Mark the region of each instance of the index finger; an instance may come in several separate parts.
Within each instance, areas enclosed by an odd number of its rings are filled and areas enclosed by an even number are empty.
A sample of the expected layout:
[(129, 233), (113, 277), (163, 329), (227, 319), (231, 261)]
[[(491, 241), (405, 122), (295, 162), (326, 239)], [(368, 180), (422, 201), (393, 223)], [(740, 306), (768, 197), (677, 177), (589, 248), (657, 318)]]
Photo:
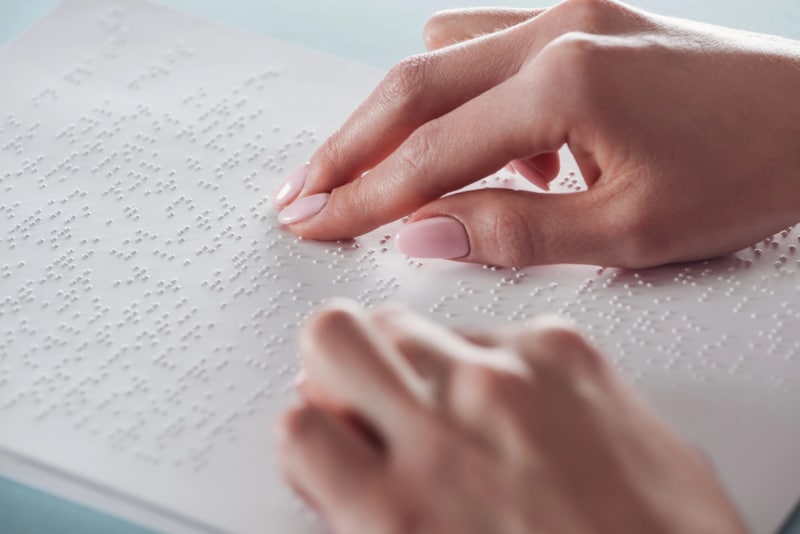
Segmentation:
[[(431, 200), (484, 177), (514, 159), (523, 159), (557, 150), (566, 139), (538, 139), (526, 146), (509, 146), (506, 142), (520, 144), (521, 136), (515, 129), (529, 129), (517, 110), (511, 109), (507, 102), (528, 106), (537, 84), (515, 94), (501, 94), (499, 102), (487, 102), (485, 97), (513, 79), (524, 64), (538, 64), (543, 50), (562, 36), (586, 28), (592, 33), (616, 34), (647, 23), (642, 15), (614, 2), (564, 2), (527, 21), (507, 29), (402, 63), (357, 110), (339, 131), (328, 139), (312, 158), (301, 179), (292, 178), (291, 194), (282, 199), (278, 207), (290, 206), (279, 215), (279, 221), (291, 226), (292, 231), (304, 237), (326, 240), (353, 237), (408, 214)], [(533, 122), (546, 110), (539, 106), (530, 116)], [(559, 100), (551, 100), (549, 105), (564, 110)], [(495, 123), (496, 116), (505, 117), (506, 125)], [(480, 106), (495, 110), (494, 114), (480, 112)], [(417, 162), (420, 155), (428, 156), (428, 161)], [(443, 149), (451, 159), (438, 155)], [(540, 73), (534, 83), (546, 75)], [(475, 101), (485, 102), (476, 108)]]
[(392, 347), (381, 339), (360, 308), (352, 302), (338, 299), (332, 301), (313, 315), (303, 327), (299, 340), (299, 349), (307, 376), (303, 392), (312, 403), (330, 410), (355, 416), (384, 439), (396, 437), (396, 422), (414, 418), (419, 400), (417, 388), (421, 384), (410, 367)]
[(322, 240), (344, 239), (359, 235), (404, 216), (447, 193), (474, 182), (504, 166), (510, 160), (558, 150), (567, 140), (565, 110), (552, 99), (553, 88), (545, 87), (549, 82), (541, 77), (532, 80), (515, 77), (474, 99), (443, 117), (427, 123), (418, 129), (394, 153), (363, 177), (333, 190), (328, 197), (313, 196), (302, 199), (282, 212), (278, 219), (292, 226), (292, 231), (306, 238)]
[[(357, 178), (380, 162), (395, 149), (420, 125), (446, 113), (511, 76), (519, 69), (524, 59), (514, 41), (496, 34), (451, 48), (406, 58), (391, 69), (380, 83), (338, 130), (325, 140), (312, 156), (305, 171), (304, 183), (296, 189), (295, 196), (303, 197), (327, 191)], [(278, 195), (274, 201), (278, 207), (285, 206), (295, 198)], [(503, 57), (505, 61), (495, 61), (496, 57)]]

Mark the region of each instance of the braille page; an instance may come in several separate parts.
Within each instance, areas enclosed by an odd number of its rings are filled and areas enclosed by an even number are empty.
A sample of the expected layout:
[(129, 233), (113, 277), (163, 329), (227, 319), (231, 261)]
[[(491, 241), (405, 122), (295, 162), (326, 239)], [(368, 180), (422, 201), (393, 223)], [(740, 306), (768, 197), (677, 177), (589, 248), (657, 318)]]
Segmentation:
[[(303, 162), (381, 77), (369, 68), (272, 40), (221, 28), (136, 1), (70, 0), (0, 55), (0, 191), (0, 447), (6, 454), (183, 519), (189, 528), (241, 532), (322, 532), (323, 526), (291, 496), (276, 473), (269, 437), (273, 421), (292, 399), (298, 365), (293, 344), (298, 325), (313, 307), (333, 296), (347, 296), (368, 307), (395, 299), (448, 324), (489, 326), (555, 312), (571, 317), (678, 430), (707, 453), (757, 533), (773, 531), (800, 492), (800, 418), (796, 415), (800, 400), (800, 274), (799, 233), (792, 228), (726, 259), (636, 272), (578, 265), (512, 270), (403, 258), (390, 243), (399, 222), (352, 241), (318, 244), (297, 239), (278, 225), (267, 198), (288, 172)], [(555, 189), (566, 193), (584, 188), (573, 163), (567, 162)], [(524, 187), (519, 178), (498, 173), (475, 186)]]

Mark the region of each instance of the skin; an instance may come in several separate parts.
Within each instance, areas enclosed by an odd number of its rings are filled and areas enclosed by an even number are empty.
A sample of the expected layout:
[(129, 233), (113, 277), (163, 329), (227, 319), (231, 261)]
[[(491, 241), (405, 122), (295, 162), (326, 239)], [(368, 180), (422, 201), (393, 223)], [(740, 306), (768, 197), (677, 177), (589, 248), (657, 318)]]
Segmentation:
[[(426, 25), (425, 40), (432, 52), (401, 62), (357, 111), (313, 156), (302, 196), (331, 191), (330, 202), (315, 218), (290, 226), (295, 233), (313, 239), (350, 238), (409, 213), (413, 221), (443, 214), (460, 221), (469, 236), (470, 253), (460, 260), (514, 266), (562, 262), (580, 262), (636, 267), (703, 258), (733, 251), (800, 220), (800, 99), (800, 45), (795, 42), (655, 16), (606, 0), (572, 0), (545, 10), (470, 10), (439, 13)], [(299, 388), (302, 402), (286, 412), (277, 425), (277, 452), (286, 479), (340, 533), (351, 533), (742, 534), (746, 529), (704, 458), (665, 425), (574, 328), (554, 319), (479, 334), (461, 335), (400, 307), (367, 311), (339, 300), (314, 313), (302, 329), (298, 342), (304, 369)], [(586, 192), (554, 195), (495, 190), (446, 195), (515, 160), (534, 183), (544, 186), (559, 172), (556, 151), (565, 143), (573, 153), (590, 188)]]
[[(304, 238), (327, 240), (354, 237), (411, 213), (412, 222), (441, 214), (461, 222), (469, 238), (469, 252), (462, 261), (514, 266), (554, 263), (584, 263), (636, 268), (706, 258), (735, 251), (800, 221), (800, 99), (800, 46), (798, 42), (649, 14), (609, 0), (568, 0), (546, 10), (482, 10), (447, 12), (435, 16), (426, 26), (425, 41), (432, 51), (401, 61), (337, 132), (324, 142), (310, 160), (308, 177), (299, 197), (330, 191), (330, 201), (318, 215), (289, 227)], [(534, 183), (545, 184), (558, 173), (557, 150), (565, 144), (572, 151), (589, 186), (588, 191), (558, 195), (502, 190), (445, 195), (491, 174), (513, 160), (524, 162)]]
[(578, 534), (742, 534), (746, 530), (703, 457), (666, 427), (640, 398), (572, 327), (556, 319), (541, 319), (533, 324), (466, 338), (398, 306), (367, 312), (350, 302), (337, 301), (318, 311), (304, 326), (298, 343), (306, 374), (301, 384), (302, 403), (286, 413), (278, 424), (277, 451), (286, 480), (326, 519), (335, 532), (353, 534), (503, 534), (507, 533)]

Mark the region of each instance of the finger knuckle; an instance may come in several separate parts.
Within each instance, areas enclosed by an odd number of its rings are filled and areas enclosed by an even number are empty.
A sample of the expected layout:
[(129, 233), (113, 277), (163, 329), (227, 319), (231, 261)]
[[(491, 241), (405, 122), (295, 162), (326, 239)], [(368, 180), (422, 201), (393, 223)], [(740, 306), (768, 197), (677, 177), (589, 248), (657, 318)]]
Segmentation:
[(528, 215), (501, 203), (501, 205), (491, 204), (480, 209), (476, 214), (477, 228), (483, 230), (478, 240), (482, 249), (483, 256), (491, 259), (491, 263), (505, 267), (524, 267), (535, 263), (537, 256), (541, 257), (543, 246), (541, 240), (531, 234), (536, 230), (531, 227)]
[(606, 49), (598, 37), (590, 33), (582, 31), (572, 31), (564, 34), (552, 41), (548, 46), (559, 65), (570, 73), (578, 73), (591, 72), (591, 67), (597, 63), (598, 56), (604, 53)]
[(434, 151), (432, 141), (438, 134), (438, 125), (437, 121), (432, 121), (422, 126), (403, 143), (396, 152), (398, 168), (398, 176), (405, 176), (417, 174), (426, 167), (434, 156)]
[(597, 36), (581, 31), (572, 31), (561, 35), (552, 41), (537, 55), (530, 58), (529, 67), (526, 71), (530, 77), (541, 76), (542, 71), (546, 73), (548, 78), (557, 86), (565, 88), (561, 97), (583, 102), (593, 97), (593, 92), (595, 87), (604, 74), (603, 65), (605, 56), (608, 48)]
[(656, 23), (646, 14), (616, 0), (566, 0), (556, 8), (560, 10), (565, 27), (596, 36), (609, 36), (623, 34), (628, 34), (637, 30), (658, 27)]
[(424, 91), (428, 60), (428, 56), (420, 54), (402, 60), (389, 70), (381, 85), (382, 96), (386, 103), (393, 106), (399, 105), (404, 108), (409, 109), (416, 107), (419, 103)]
[(336, 232), (343, 238), (350, 237), (363, 233), (385, 223), (385, 203), (390, 194), (381, 194), (388, 189), (388, 183), (378, 183), (369, 179), (359, 179), (334, 189), (331, 193), (326, 209), (327, 221), (326, 230), (331, 233)]
[(447, 44), (452, 21), (452, 12), (448, 10), (435, 13), (429, 19), (426, 23), (423, 30), (423, 37), (428, 48), (438, 48)]
[(600, 30), (608, 19), (620, 10), (621, 4), (613, 0), (566, 0), (562, 5), (570, 14), (575, 22), (576, 26), (586, 31), (595, 31)]
[(312, 157), (311, 162), (312, 166), (320, 168), (336, 168), (338, 163), (343, 160), (343, 154), (344, 152), (342, 144), (340, 131), (337, 131), (326, 139)]

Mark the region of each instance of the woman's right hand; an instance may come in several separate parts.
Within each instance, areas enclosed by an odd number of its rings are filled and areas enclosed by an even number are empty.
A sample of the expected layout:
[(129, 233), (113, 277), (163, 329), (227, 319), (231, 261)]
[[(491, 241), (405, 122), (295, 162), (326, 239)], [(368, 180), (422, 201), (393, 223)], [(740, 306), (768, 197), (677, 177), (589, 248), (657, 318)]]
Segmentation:
[[(800, 221), (800, 42), (648, 14), (610, 0), (568, 0), (546, 10), (447, 12), (429, 22), (427, 43), (434, 47), (460, 42), (405, 60), (392, 69), (375, 91), (323, 145), (276, 200), (282, 221), (304, 238), (327, 240), (353, 237), (409, 214), (412, 220), (398, 233), (398, 248), (409, 256), (446, 258), (508, 266), (571, 262), (635, 267), (706, 258), (735, 251)], [(512, 162), (534, 182), (544, 185), (558, 173), (557, 150), (565, 143), (573, 152), (590, 189), (584, 192), (557, 195), (505, 190), (484, 190), (448, 195)]]
[(704, 457), (669, 429), (589, 343), (562, 319), (542, 318), (527, 324), (462, 336), (397, 305), (367, 312), (351, 302), (335, 300), (316, 312), (301, 330), (298, 347), (306, 377), (300, 382), (301, 404), (285, 413), (278, 424), (278, 461), (288, 481), (326, 520), (335, 532), (354, 534), (397, 533), (434, 534), (612, 534), (745, 534), (746, 528)]

